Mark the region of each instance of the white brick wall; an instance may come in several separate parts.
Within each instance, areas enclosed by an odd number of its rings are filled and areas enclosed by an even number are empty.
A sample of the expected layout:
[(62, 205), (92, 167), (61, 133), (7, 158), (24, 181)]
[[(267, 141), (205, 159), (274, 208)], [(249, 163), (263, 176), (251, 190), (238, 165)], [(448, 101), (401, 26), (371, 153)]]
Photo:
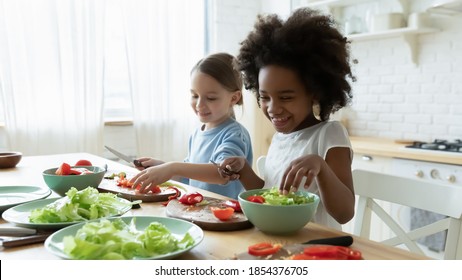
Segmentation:
[[(412, 62), (410, 50), (401, 36), (391, 38), (357, 42), (353, 42), (351, 49), (353, 58), (358, 59), (359, 63), (353, 67), (358, 80), (353, 86), (354, 99), (352, 107), (334, 116), (334, 118), (347, 118), (350, 135), (431, 141), (435, 139), (462, 139), (462, 29), (462, 14), (453, 17), (431, 16), (430, 23), (434, 27), (439, 28), (440, 32), (420, 35), (416, 37), (416, 53), (417, 65)], [(274, 1), (261, 1), (261, 5), (254, 4), (260, 1), (227, 1), (215, 1), (220, 11), (227, 10), (225, 18), (216, 20), (217, 40), (223, 44), (217, 44), (217, 49), (234, 52), (239, 41), (251, 30), (256, 15), (262, 11), (280, 13), (282, 17), (288, 13), (283, 4), (289, 5), (289, 0), (277, 6), (272, 5)], [(433, 3), (429, 0), (424, 1), (411, 1), (408, 8), (409, 12), (423, 11)], [(379, 10), (392, 12), (399, 11), (400, 7), (396, 1), (378, 1)], [(356, 13), (368, 8), (367, 3), (351, 9)], [(246, 10), (247, 18), (228, 16), (242, 14), (242, 9)], [(378, 5), (373, 0), (370, 5)], [(254, 114), (262, 114), (255, 110)], [(348, 8), (343, 11), (348, 14)], [(234, 33), (228, 32), (234, 29)]]

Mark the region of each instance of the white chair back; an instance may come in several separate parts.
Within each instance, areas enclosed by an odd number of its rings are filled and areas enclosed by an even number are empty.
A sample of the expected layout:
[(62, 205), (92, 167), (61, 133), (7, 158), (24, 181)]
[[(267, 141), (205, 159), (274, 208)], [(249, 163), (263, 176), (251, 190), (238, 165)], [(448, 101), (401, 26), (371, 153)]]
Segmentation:
[[(410, 251), (426, 255), (417, 243), (417, 239), (447, 230), (444, 259), (462, 259), (462, 187), (441, 183), (434, 183), (364, 170), (353, 170), (353, 176), (355, 192), (358, 197), (358, 204), (355, 219), (354, 234), (369, 238), (371, 223), (371, 214), (375, 213), (397, 236), (380, 242), (392, 246), (405, 245)], [(405, 231), (376, 201), (385, 201), (428, 211), (444, 215), (446, 218), (420, 228)]]
[(266, 156), (260, 156), (257, 160), (256, 162), (257, 172), (260, 177), (262, 177), (264, 176), (265, 164), (266, 160)]

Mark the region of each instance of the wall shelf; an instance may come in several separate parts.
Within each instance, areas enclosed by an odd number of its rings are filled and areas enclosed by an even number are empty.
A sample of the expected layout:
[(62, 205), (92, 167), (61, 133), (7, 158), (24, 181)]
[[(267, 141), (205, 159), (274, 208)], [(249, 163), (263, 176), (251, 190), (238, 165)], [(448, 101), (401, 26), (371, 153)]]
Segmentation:
[(416, 36), (420, 34), (431, 33), (439, 31), (438, 29), (434, 28), (411, 28), (407, 27), (405, 28), (400, 28), (378, 32), (349, 35), (347, 38), (353, 42), (358, 42), (363, 41), (385, 39), (395, 37), (402, 37), (404, 41), (408, 47), (410, 52), (412, 62), (417, 65), (417, 53), (418, 49)]
[[(409, 48), (411, 59), (414, 64), (417, 64), (417, 54), (418, 50), (417, 45), (417, 36), (420, 34), (430, 33), (440, 31), (437, 29), (428, 27), (418, 28), (403, 27), (405, 28), (399, 28), (369, 33), (351, 34), (347, 36), (350, 41), (355, 42), (384, 39), (396, 37), (401, 37)], [(341, 14), (338, 8), (343, 8), (348, 6), (377, 1), (375, 0), (322, 0), (316, 1), (298, 0), (292, 0), (293, 6), (295, 8), (304, 6), (315, 9), (328, 8), (330, 13), (334, 13), (334, 8), (336, 12), (333, 16), (339, 16)], [(407, 14), (409, 9), (409, 0), (399, 0), (403, 14)]]

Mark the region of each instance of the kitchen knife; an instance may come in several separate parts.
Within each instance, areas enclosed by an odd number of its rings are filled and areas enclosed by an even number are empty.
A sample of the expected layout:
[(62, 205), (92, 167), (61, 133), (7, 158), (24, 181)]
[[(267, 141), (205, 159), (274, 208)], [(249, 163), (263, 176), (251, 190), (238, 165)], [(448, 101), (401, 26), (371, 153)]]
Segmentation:
[(137, 167), (143, 167), (143, 166), (140, 161), (139, 161), (135, 159), (134, 160), (128, 156), (110, 147), (106, 146), (104, 147), (119, 158), (129, 163), (131, 163), (135, 165)]
[(0, 238), (0, 247), (7, 248), (15, 247), (32, 244), (39, 243), (44, 241), (51, 235), (51, 231), (50, 233), (42, 233), (28, 236), (18, 237), (5, 238), (3, 237)]
[(0, 229), (0, 236), (25, 236), (37, 234), (37, 230), (35, 229), (20, 227), (5, 226), (1, 226)]

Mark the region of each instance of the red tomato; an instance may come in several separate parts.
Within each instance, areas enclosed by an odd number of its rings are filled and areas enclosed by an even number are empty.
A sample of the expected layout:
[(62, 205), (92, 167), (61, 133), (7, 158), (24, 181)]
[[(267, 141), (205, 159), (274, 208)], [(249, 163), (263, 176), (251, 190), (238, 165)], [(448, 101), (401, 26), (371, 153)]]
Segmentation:
[(242, 211), (239, 201), (235, 200), (228, 200), (223, 203), (223, 204), (228, 207), (230, 207), (234, 209), (234, 211), (238, 212), (242, 212)]
[(234, 209), (230, 207), (223, 208), (219, 207), (210, 207), (211, 210), (215, 217), (222, 221), (226, 221), (226, 220), (230, 219), (234, 212)]
[(274, 254), (279, 251), (279, 249), (283, 246), (280, 244), (275, 244), (267, 242), (262, 242), (249, 246), (248, 249), (248, 253), (255, 256), (263, 256), (270, 255)]
[(87, 160), (81, 159), (83, 160), (78, 160), (75, 165), (76, 166), (92, 166), (92, 163), (88, 160)]
[(259, 203), (261, 204), (265, 202), (265, 198), (263, 196), (257, 195), (254, 195), (247, 197), (247, 200), (255, 203)]
[(60, 166), (55, 172), (56, 175), (69, 175), (70, 173), (71, 167), (70, 165), (66, 163), (62, 163)]

